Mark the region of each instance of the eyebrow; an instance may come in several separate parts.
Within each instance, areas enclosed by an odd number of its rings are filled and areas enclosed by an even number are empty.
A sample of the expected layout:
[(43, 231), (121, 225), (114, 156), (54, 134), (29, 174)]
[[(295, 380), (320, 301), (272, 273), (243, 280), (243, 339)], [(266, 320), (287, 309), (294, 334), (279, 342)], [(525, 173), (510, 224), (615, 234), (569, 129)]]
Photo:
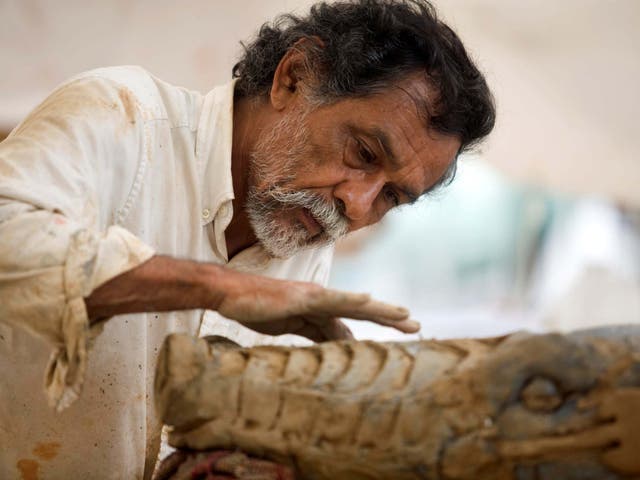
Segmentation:
[[(401, 164), (394, 152), (388, 135), (378, 127), (373, 127), (370, 129), (361, 129), (351, 126), (351, 130), (354, 132), (360, 132), (376, 141), (391, 164), (393, 168), (400, 168)], [(395, 186), (405, 194), (409, 200), (409, 204), (414, 204), (424, 193), (417, 193), (407, 186), (396, 185)]]

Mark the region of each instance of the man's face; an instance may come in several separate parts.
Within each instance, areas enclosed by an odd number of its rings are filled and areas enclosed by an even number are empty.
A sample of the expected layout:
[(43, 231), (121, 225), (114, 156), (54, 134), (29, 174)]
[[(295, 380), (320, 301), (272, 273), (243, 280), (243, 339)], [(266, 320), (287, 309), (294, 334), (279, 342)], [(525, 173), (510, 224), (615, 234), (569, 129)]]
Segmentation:
[(313, 109), (303, 99), (288, 109), (274, 126), (260, 136), (252, 156), (247, 211), (256, 236), (270, 254), (285, 259), (303, 248), (314, 247), (329, 243), (347, 233), (377, 222), (392, 208), (415, 201), (441, 179), (453, 161), (460, 147), (459, 139), (428, 131), (413, 99), (423, 97), (428, 93), (426, 82), (418, 75), (380, 93), (362, 98), (345, 99)]

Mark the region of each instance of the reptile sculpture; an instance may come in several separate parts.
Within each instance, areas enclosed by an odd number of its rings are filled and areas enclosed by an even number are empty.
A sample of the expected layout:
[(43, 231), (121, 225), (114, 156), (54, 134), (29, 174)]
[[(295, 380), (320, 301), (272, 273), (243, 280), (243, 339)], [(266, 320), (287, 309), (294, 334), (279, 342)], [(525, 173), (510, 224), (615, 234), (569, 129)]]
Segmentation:
[(414, 480), (418, 479), (459, 480), (599, 480), (640, 479), (640, 325), (578, 332), (566, 335), (518, 333), (500, 338), (384, 343), (349, 341), (329, 342), (307, 347), (260, 346), (246, 349), (181, 335), (168, 336), (161, 352), (155, 382), (156, 405), (163, 421), (171, 427), (170, 444), (179, 449), (206, 450), (235, 449), (285, 465), (299, 478), (310, 480)]

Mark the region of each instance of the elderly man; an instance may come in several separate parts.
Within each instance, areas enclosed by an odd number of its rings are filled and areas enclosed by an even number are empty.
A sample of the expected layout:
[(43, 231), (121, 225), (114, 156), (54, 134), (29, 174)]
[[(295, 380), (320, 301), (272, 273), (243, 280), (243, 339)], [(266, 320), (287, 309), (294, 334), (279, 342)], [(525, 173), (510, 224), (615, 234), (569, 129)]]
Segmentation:
[[(137, 67), (106, 68), (85, 73), (57, 88), (0, 146), (0, 478), (149, 478), (156, 462), (161, 428), (152, 408), (151, 387), (159, 344), (169, 332), (201, 333), (216, 320), (206, 311), (215, 311), (258, 332), (269, 334), (294, 333), (319, 341), (350, 336), (338, 317), (366, 319), (411, 333), (419, 328), (405, 309), (376, 302), (363, 295), (324, 289), (334, 241), (342, 235), (379, 221), (391, 208), (412, 202), (452, 178), (458, 154), (488, 134), (494, 124), (494, 108), (488, 87), (453, 31), (439, 21), (428, 2), (358, 1), (316, 5), (306, 18), (287, 16), (262, 28), (233, 70), (234, 81), (204, 95), (169, 85)], [(46, 396), (41, 386), (44, 371)]]

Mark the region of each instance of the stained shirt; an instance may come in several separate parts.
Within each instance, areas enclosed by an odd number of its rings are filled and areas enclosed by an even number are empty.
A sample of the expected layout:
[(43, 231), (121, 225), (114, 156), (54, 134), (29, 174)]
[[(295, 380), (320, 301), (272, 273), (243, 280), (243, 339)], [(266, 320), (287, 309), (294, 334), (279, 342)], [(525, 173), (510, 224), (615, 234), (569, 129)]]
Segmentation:
[(287, 260), (270, 259), (260, 246), (251, 247), (228, 261), (224, 232), (233, 216), (231, 162), (233, 115), (233, 82), (213, 89), (205, 95), (167, 84), (138, 67), (113, 67), (83, 73), (59, 87), (0, 144), (0, 478), (68, 479), (73, 478), (149, 479), (158, 454), (161, 427), (153, 409), (152, 386), (158, 350), (164, 337), (171, 332), (225, 335), (244, 345), (274, 341), (208, 311), (194, 310), (177, 312), (120, 315), (90, 326), (83, 299), (101, 284), (159, 254), (223, 264), (243, 271), (286, 279), (327, 283), (332, 251), (330, 247), (304, 251)]

